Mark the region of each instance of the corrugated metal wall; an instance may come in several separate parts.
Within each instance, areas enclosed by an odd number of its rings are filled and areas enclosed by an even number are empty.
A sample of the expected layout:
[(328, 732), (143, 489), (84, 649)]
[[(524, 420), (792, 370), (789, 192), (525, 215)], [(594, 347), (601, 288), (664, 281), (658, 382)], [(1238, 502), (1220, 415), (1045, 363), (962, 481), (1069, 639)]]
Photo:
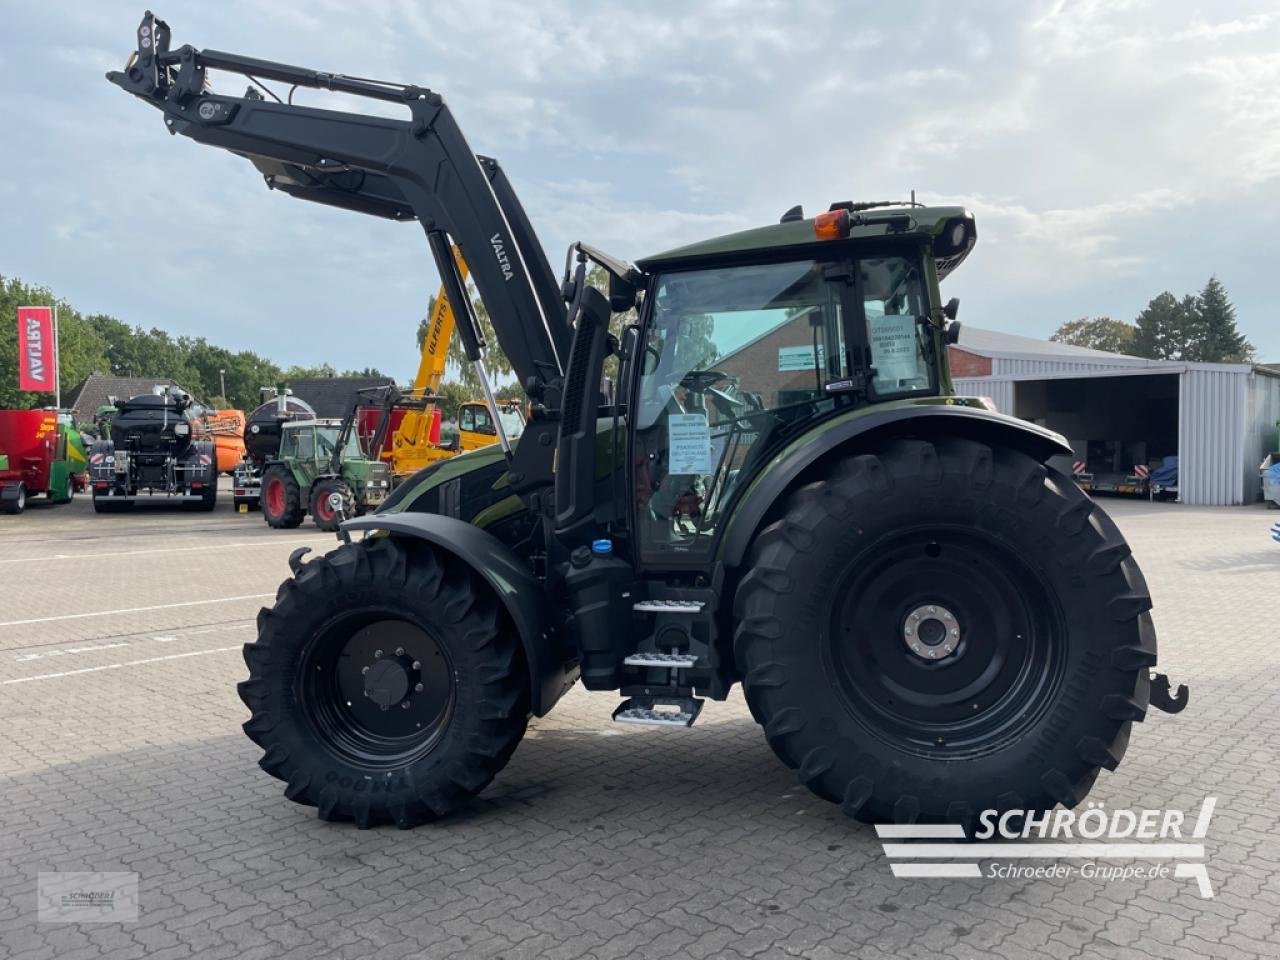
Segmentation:
[(1014, 400), (1014, 381), (983, 377), (979, 378), (958, 378), (953, 380), (954, 391), (958, 396), (981, 397), (991, 397), (1000, 412), (1013, 415), (1015, 411)]
[[(1245, 412), (1249, 373), (1245, 371), (1214, 370), (1191, 367), (1182, 373), (1180, 380), (1179, 416), (1179, 498), (1183, 503), (1205, 505), (1228, 505), (1246, 502), (1246, 478), (1241, 468), (1246, 459), (1246, 434), (1250, 431)], [(1248, 503), (1254, 499), (1253, 488), (1249, 488)], [(1253, 480), (1256, 486), (1256, 463)]]

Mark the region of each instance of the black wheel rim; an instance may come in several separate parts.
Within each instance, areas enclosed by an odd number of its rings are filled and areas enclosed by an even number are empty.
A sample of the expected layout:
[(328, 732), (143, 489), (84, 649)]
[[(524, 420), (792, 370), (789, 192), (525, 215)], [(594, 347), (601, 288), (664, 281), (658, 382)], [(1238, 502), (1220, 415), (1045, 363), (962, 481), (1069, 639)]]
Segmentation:
[(1061, 682), (1065, 658), (1064, 622), (1043, 580), (1012, 548), (972, 528), (930, 528), (901, 530), (878, 540), (849, 562), (833, 595), (832, 612), (824, 653), (846, 705), (862, 725), (895, 748), (920, 755), (954, 759), (992, 754), (1016, 739), (1039, 720)]
[(447, 729), (455, 704), (455, 677), (446, 649), (425, 629), (388, 609), (343, 616), (319, 632), (303, 658), (299, 702), (308, 720), (325, 745), (338, 757), (359, 767), (390, 768), (411, 763), (431, 753)]

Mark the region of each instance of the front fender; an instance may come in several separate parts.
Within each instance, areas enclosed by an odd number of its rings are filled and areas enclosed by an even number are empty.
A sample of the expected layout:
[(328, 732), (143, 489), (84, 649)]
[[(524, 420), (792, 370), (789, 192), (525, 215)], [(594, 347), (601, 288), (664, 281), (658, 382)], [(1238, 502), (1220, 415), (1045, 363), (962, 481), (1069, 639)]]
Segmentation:
[(1042, 462), (1055, 455), (1072, 455), (1072, 448), (1060, 434), (1024, 420), (961, 402), (954, 404), (932, 401), (860, 411), (835, 420), (806, 434), (778, 452), (757, 474), (734, 511), (720, 549), (721, 560), (731, 569), (743, 563), (749, 544), (771, 508), (815, 463), (844, 451), (855, 453), (867, 449), (870, 444), (894, 436), (958, 435), (991, 445), (1017, 449)]
[(547, 639), (544, 588), (515, 553), (490, 533), (455, 518), (427, 513), (407, 512), (395, 514), (375, 514), (347, 521), (342, 524), (343, 531), (385, 531), (393, 536), (424, 540), (450, 553), (469, 566), (489, 584), (502, 603), (518, 631), (529, 669), (532, 713), (543, 717), (578, 678), (577, 666), (566, 669), (564, 660)]

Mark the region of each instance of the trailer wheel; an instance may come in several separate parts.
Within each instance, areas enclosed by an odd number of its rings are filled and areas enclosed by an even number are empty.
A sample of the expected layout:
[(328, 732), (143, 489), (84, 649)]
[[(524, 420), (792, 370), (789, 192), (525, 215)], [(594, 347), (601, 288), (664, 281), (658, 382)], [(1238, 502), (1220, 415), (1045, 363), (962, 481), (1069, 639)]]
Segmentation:
[(982, 810), (1044, 810), (1081, 803), (1102, 768), (1113, 770), (1125, 754), (1132, 722), (1144, 718), (1156, 645), (1146, 584), (1118, 528), (1069, 478), (1014, 450), (949, 439), (891, 441), (875, 453), (840, 460), (820, 479), (793, 492), (774, 521), (758, 533), (736, 600), (735, 654), (749, 704), (777, 755), (818, 795), (839, 802), (849, 815), (871, 822), (972, 822)]
[(216, 509), (217, 500), (219, 472), (214, 462), (210, 468), (209, 475), (201, 492), (201, 499), (195, 502), (194, 509), (204, 512), (209, 512)]
[(260, 505), (265, 520), (272, 528), (297, 528), (304, 517), (299, 486), (291, 472), (280, 466), (270, 466), (265, 470), (262, 479)]
[(20, 482), (17, 486), (17, 494), (14, 499), (5, 501), (3, 505), (4, 513), (12, 515), (20, 514), (25, 510), (26, 502), (26, 491), (25, 484)]
[(312, 488), (310, 503), (310, 512), (317, 528), (323, 531), (332, 532), (339, 529), (340, 523), (337, 511), (329, 503), (330, 496), (335, 493), (340, 494), (343, 501), (343, 512), (348, 519), (355, 515), (354, 497), (349, 485), (341, 479), (331, 478), (317, 482)]
[(57, 492), (51, 489), (47, 493), (48, 498), (54, 503), (63, 504), (69, 503), (73, 501), (75, 493), (75, 488), (73, 479), (68, 475), (62, 495), (59, 497)]
[(494, 596), (463, 563), (427, 544), (380, 538), (344, 546), (306, 565), (281, 587), (275, 607), (259, 612), (257, 640), (243, 647), (250, 675), (237, 689), (252, 713), (243, 730), (265, 752), (259, 766), (287, 784), (285, 797), (316, 808), (322, 820), (353, 820), (363, 828), (390, 821), (404, 829), (459, 809), (483, 789), (506, 764), (524, 734), (529, 707), (528, 675), (517, 635)]

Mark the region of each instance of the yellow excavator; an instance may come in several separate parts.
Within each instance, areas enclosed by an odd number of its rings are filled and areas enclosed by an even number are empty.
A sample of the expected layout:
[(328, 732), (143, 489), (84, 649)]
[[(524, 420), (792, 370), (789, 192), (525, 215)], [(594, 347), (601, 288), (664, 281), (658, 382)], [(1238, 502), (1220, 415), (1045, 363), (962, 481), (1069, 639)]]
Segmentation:
[[(410, 389), (396, 400), (395, 405), (404, 409), (404, 415), (392, 435), (390, 449), (382, 457), (390, 463), (395, 478), (406, 476), (439, 460), (496, 443), (497, 433), (490, 411), (483, 400), (470, 400), (459, 404), (457, 409), (458, 435), (456, 444), (443, 445), (439, 435), (439, 409), (436, 400), (446, 369), (449, 344), (454, 332), (455, 318), (442, 286), (431, 310), (417, 374)], [(522, 433), (526, 421), (518, 403), (501, 404), (497, 412), (507, 437), (513, 439)], [(468, 276), (468, 267), (455, 247), (453, 252), (463, 284)]]

